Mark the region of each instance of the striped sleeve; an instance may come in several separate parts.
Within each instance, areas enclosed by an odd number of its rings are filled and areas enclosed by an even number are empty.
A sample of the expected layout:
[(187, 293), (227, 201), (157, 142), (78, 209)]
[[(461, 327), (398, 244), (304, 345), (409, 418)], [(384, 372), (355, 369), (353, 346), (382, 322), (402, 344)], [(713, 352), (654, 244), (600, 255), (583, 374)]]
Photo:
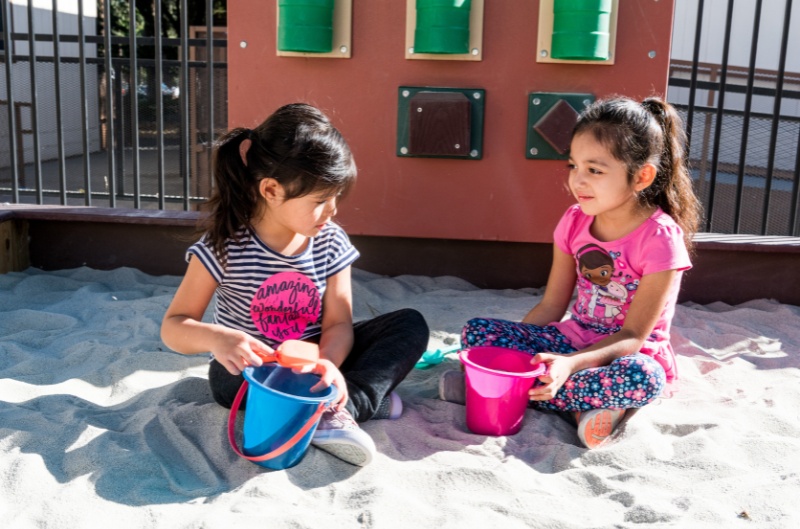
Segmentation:
[(330, 236), (326, 238), (328, 262), (326, 269), (326, 277), (330, 277), (340, 272), (344, 269), (352, 264), (360, 255), (356, 248), (353, 246), (345, 232), (337, 225), (333, 225), (334, 228), (331, 232)]
[(207, 244), (204, 238), (190, 246), (186, 253), (185, 258), (188, 263), (193, 256), (197, 257), (215, 280), (218, 284), (223, 282), (224, 272), (222, 267), (212, 249)]

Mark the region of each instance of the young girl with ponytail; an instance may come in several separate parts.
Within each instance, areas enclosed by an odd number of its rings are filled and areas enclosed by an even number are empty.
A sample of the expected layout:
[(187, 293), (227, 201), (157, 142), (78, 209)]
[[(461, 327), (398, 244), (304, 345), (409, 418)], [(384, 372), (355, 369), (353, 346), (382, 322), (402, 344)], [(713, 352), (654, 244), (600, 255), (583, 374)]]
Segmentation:
[[(399, 418), (403, 403), (393, 390), (408, 373), (428, 345), (428, 327), (417, 311), (406, 309), (352, 324), (351, 264), (360, 256), (342, 229), (332, 221), (339, 201), (356, 181), (356, 167), (347, 143), (322, 112), (304, 103), (283, 106), (253, 130), (238, 127), (223, 136), (214, 149), (214, 189), (204, 237), (187, 250), (188, 269), (162, 322), (162, 338), (167, 346), (183, 354), (212, 353), (208, 377), (212, 394), (220, 405), (230, 408), (243, 380), (241, 373), (245, 367), (262, 365), (258, 352), (270, 353), (287, 339), (318, 343), (320, 358), (312, 371), (322, 376), (316, 390), (335, 384), (339, 399), (322, 416), (311, 443), (352, 464), (362, 466), (370, 462), (376, 450), (373, 439), (356, 424), (369, 419)], [(201, 320), (215, 293), (216, 299), (212, 324)]]
[[(658, 98), (647, 98), (641, 103), (624, 97), (598, 101), (583, 111), (574, 129), (570, 152), (568, 188), (577, 202), (566, 211), (555, 229), (552, 267), (543, 299), (519, 323), (493, 319), (473, 319), (463, 328), (462, 347), (501, 346), (531, 353), (533, 363), (546, 363), (547, 372), (529, 392), (535, 409), (574, 412), (578, 428), (578, 436), (585, 446), (593, 449), (610, 435), (627, 410), (644, 406), (657, 398), (667, 383), (678, 377), (675, 357), (670, 342), (670, 328), (683, 272), (691, 267), (692, 237), (699, 223), (700, 210), (684, 158), (685, 134), (674, 107)], [(453, 371), (444, 373), (440, 381), (440, 395), (444, 400), (463, 401), (463, 374)], [(567, 319), (562, 320), (577, 286), (577, 298)]]

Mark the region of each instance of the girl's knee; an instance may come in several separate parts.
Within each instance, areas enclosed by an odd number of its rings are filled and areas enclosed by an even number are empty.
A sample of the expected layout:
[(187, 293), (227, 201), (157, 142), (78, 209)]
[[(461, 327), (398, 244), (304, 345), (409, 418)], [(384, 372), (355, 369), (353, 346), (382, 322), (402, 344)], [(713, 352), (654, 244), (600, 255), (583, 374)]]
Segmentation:
[(423, 315), (417, 310), (409, 308), (405, 308), (398, 311), (398, 312), (402, 317), (406, 325), (422, 330), (427, 334), (429, 330), (427, 323)]
[(471, 347), (487, 345), (491, 345), (491, 341), (486, 335), (494, 334), (489, 330), (494, 327), (501, 321), (484, 318), (473, 318), (468, 321), (462, 330), (461, 337), (461, 343), (462, 347)]
[[(212, 396), (216, 403), (225, 408), (230, 409), (233, 403), (233, 399), (225, 392), (221, 391), (216, 387), (212, 386), (211, 391)], [(243, 400), (240, 406), (240, 409), (245, 409), (246, 405), (245, 401)]]
[(667, 382), (666, 374), (662, 366), (658, 365), (656, 369), (650, 374), (650, 381), (653, 388), (653, 394), (658, 397), (666, 386)]
[[(242, 376), (238, 376), (231, 375), (217, 360), (212, 360), (209, 366), (209, 386), (213, 399), (220, 405), (226, 408), (230, 409), (235, 399), (236, 395), (244, 380)], [(245, 409), (245, 400), (242, 401), (241, 409)]]
[(483, 318), (473, 318), (468, 321), (464, 326), (462, 330), (462, 335), (466, 335), (468, 333), (474, 333), (477, 331), (486, 327), (487, 320)]
[(409, 340), (422, 340), (426, 345), (429, 337), (429, 327), (423, 315), (417, 310), (409, 308), (405, 308), (399, 310), (394, 313), (398, 323), (398, 327), (402, 328)]
[(652, 388), (652, 392), (657, 395), (661, 393), (666, 384), (667, 380), (666, 373), (662, 365), (653, 358), (646, 355), (641, 355), (641, 376), (646, 378), (646, 383)]
[(653, 358), (647, 355), (642, 354), (638, 354), (625, 363), (626, 378), (630, 379), (636, 383), (636, 388), (634, 391), (638, 396), (635, 407), (642, 407), (656, 400), (661, 394), (667, 382), (666, 373), (663, 367)]

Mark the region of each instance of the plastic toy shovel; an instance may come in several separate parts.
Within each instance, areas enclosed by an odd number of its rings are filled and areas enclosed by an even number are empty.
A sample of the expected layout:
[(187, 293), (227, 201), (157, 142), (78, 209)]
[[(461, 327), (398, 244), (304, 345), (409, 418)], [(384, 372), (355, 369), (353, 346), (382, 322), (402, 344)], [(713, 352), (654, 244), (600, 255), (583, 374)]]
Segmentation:
[(315, 364), (319, 358), (319, 349), (318, 345), (298, 340), (285, 340), (274, 352), (270, 353), (256, 350), (256, 354), (266, 363), (276, 362), (281, 366), (289, 368), (300, 368), (309, 364)]

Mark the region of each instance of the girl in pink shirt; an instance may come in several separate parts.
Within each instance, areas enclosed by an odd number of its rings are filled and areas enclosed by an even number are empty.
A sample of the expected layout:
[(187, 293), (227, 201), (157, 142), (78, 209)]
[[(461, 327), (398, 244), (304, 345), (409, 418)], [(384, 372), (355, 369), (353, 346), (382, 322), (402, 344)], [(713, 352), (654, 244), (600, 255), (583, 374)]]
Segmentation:
[[(532, 363), (545, 363), (548, 369), (529, 394), (536, 409), (575, 412), (580, 440), (591, 449), (610, 436), (627, 409), (642, 407), (658, 397), (666, 383), (677, 377), (675, 358), (668, 338), (683, 271), (691, 267), (692, 237), (699, 223), (700, 208), (684, 158), (685, 134), (675, 108), (658, 98), (649, 98), (640, 103), (624, 97), (599, 101), (584, 110), (574, 128), (569, 161), (569, 189), (578, 203), (567, 210), (555, 230), (553, 263), (543, 299), (519, 322), (482, 318), (470, 320), (462, 332), (462, 347), (489, 345), (516, 349), (533, 354)], [(440, 385), (442, 397), (448, 400), (448, 376), (445, 372)], [(577, 288), (576, 302), (568, 306)]]

